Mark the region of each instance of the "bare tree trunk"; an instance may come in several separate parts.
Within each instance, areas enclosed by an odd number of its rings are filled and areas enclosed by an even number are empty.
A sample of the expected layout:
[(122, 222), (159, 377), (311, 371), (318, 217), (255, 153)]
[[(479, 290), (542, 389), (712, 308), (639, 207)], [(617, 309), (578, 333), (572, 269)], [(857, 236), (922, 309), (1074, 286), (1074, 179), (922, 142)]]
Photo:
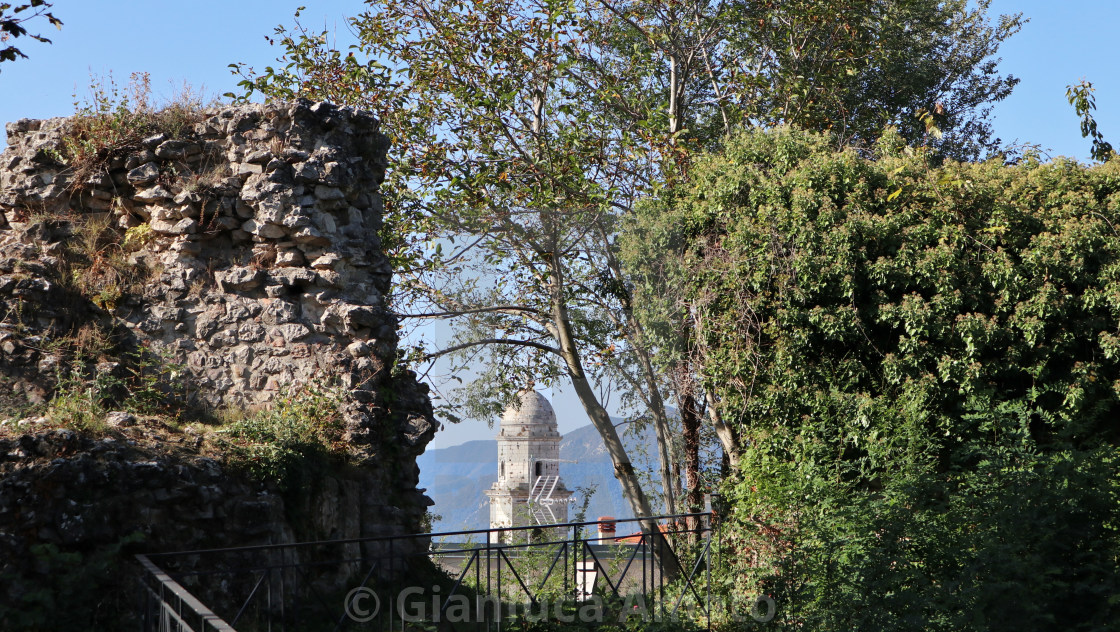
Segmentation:
[[(594, 427), (598, 431), (611, 458), (615, 474), (633, 513), (640, 518), (654, 515), (648, 499), (641, 486), (633, 466), (609, 414), (601, 404), (586, 376), (561, 291), (564, 281), (563, 274), (558, 263), (553, 260), (550, 264), (552, 286), (551, 299), (553, 331), (574, 389)], [(680, 577), (680, 569), (675, 555), (660, 556), (661, 545), (668, 543), (654, 520), (643, 520), (642, 529), (655, 545), (653, 549), (661, 564), (663, 573), (668, 581)]]
[(673, 441), (673, 437), (663, 400), (658, 389), (652, 367), (644, 353), (639, 353), (644, 365), (645, 374), (650, 385), (650, 411), (652, 415), (657, 437), (657, 447), (663, 495), (666, 511), (670, 515), (678, 514), (677, 493), (679, 487), (677, 469), (670, 449)]
[[(667, 513), (673, 515), (678, 514), (679, 466), (672, 452), (673, 434), (656, 372), (650, 357), (643, 327), (628, 302), (624, 302), (622, 320), (611, 318), (623, 330), (640, 367), (645, 389), (642, 397), (651, 416), (656, 433), (658, 458), (664, 506)], [(606, 230), (600, 223), (598, 227), (606, 258), (607, 268), (619, 283), (625, 283), (627, 278), (622, 272), (621, 266), (610, 250), (610, 240)], [(642, 394), (642, 389), (634, 382), (635, 389)]]

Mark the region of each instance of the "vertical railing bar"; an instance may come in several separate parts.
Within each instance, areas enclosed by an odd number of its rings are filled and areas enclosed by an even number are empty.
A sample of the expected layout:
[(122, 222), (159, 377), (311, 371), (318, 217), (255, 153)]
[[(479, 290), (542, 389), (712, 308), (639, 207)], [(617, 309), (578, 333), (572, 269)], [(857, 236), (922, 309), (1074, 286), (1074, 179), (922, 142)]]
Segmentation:
[(665, 609), (664, 572), (665, 538), (660, 532), (660, 525), (656, 524), (657, 531), (654, 539), (656, 543), (658, 553), (657, 557), (658, 587), (658, 593), (657, 597), (661, 616), (661, 620), (665, 620)]
[[(286, 594), (286, 578), (284, 569), (278, 569), (278, 587), (280, 607), (280, 621), (282, 630), (287, 630), (288, 614)], [(280, 559), (282, 565), (288, 565), (288, 561), (289, 549), (283, 547), (280, 551)], [(294, 564), (298, 565), (298, 551), (290, 550), (291, 556), (295, 557)], [(297, 587), (293, 586), (293, 592), (298, 591)], [(295, 617), (298, 613), (299, 609), (291, 616)]]
[[(538, 588), (542, 590), (556, 567), (562, 563), (564, 592), (574, 594), (579, 592), (580, 571), (590, 560), (596, 577), (601, 571), (614, 595), (621, 597), (624, 590), (631, 591), (634, 583), (626, 581), (637, 555), (642, 553), (642, 568), (640, 586), (644, 600), (657, 602), (651, 610), (661, 617), (676, 615), (690, 592), (697, 603), (704, 605), (706, 627), (710, 630), (712, 623), (712, 567), (718, 554), (713, 545), (721, 536), (713, 519), (704, 530), (704, 543), (689, 573), (685, 576), (681, 594), (671, 604), (664, 569), (664, 559), (680, 561), (680, 556), (658, 524), (655, 533), (640, 536), (636, 547), (627, 557), (617, 582), (611, 578), (603, 561), (588, 542), (584, 542), (579, 527), (590, 522), (559, 525), (572, 528), (571, 539), (557, 542), (537, 542), (533, 540), (532, 529), (524, 529), (527, 538), (525, 549), (560, 544)], [(311, 568), (320, 564), (309, 564), (300, 561), (302, 557), (297, 550), (287, 551), (294, 546), (331, 547), (343, 542), (385, 541), (390, 571), (394, 578), (405, 568), (398, 558), (395, 544), (397, 536), (381, 537), (289, 545), (272, 545), (183, 553), (197, 556), (202, 553), (227, 553), (243, 555), (263, 548), (269, 553), (264, 572), (253, 585), (233, 621), (241, 621), (253, 604), (262, 582), (266, 582), (267, 630), (287, 630), (288, 618), (299, 616), (298, 602), (288, 603), (291, 598), (299, 599), (303, 591), (289, 581), (283, 570), (289, 567), (295, 568), (298, 574), (315, 573)], [(232, 627), (208, 611), (206, 607), (172, 580), (174, 596), (168, 593), (169, 585), (161, 577), (168, 577), (152, 565), (159, 580), (158, 590), (146, 590), (136, 602), (142, 610), (139, 622), (141, 630), (153, 629), (153, 625), (169, 632), (173, 629), (183, 631), (192, 629), (193, 616), (198, 615), (201, 628), (230, 631)], [(517, 583), (535, 605), (539, 601), (529, 586), (520, 576), (504, 546), (496, 547), (489, 536), (496, 530), (489, 530), (485, 545), (486, 577), (482, 578), (481, 547), (474, 550), (457, 580), (453, 592), (460, 590), (473, 563), (478, 597), (486, 598), (498, 610), (478, 619), (481, 628), (503, 630), (504, 614), (502, 606), (505, 587), (501, 565), (503, 560), (513, 572)], [(695, 584), (699, 578), (702, 563), (705, 588), (703, 597)], [(376, 562), (369, 567), (363, 585), (380, 565)], [(646, 517), (637, 520), (649, 522), (672, 517)], [(396, 621), (390, 603), (389, 614), (390, 628)], [(152, 602), (158, 599), (163, 606), (153, 609)], [(219, 568), (212, 574), (229, 574)], [(313, 547), (307, 555), (319, 555)], [(346, 619), (344, 615), (337, 623), (340, 627)], [(568, 579), (575, 584), (569, 592)], [(708, 511), (705, 516), (711, 521), (713, 515)], [(324, 556), (328, 557), (332, 548), (328, 548)], [(440, 534), (424, 534), (429, 538)], [(446, 612), (446, 602), (440, 612)], [(594, 580), (589, 589), (595, 590)], [(421, 551), (418, 555), (432, 555)]]
[(710, 517), (707, 522), (708, 529), (705, 532), (706, 545), (705, 554), (706, 614), (706, 629), (711, 632), (711, 609), (712, 605), (711, 594), (711, 587), (712, 543), (712, 526)]
[(647, 545), (644, 536), (639, 539), (638, 545), (642, 553), (641, 576), (641, 580), (642, 602), (643, 608), (648, 608), (647, 574), (649, 569), (649, 555), (647, 549)]
[[(493, 581), (492, 576), (493, 557), (494, 553), (491, 540), (488, 536), (486, 544), (486, 556), (487, 560), (486, 571), (486, 588), (487, 598), (492, 596)], [(491, 628), (491, 623), (488, 619), (485, 623), (485, 628), (488, 632)]]
[[(482, 572), (481, 565), (485, 559), (487, 566), (489, 565), (488, 552), (484, 549), (480, 549), (479, 554), (479, 564), (475, 567), (476, 583), (475, 587), (476, 591), (476, 608), (481, 606), (478, 599), (482, 594)], [(479, 629), (482, 624), (482, 615), (485, 610), (480, 610), (476, 617), (475, 624), (476, 629)]]
[(269, 580), (267, 586), (266, 610), (265, 614), (267, 623), (267, 628), (268, 632), (272, 632), (273, 628), (272, 623), (273, 601), (272, 597), (273, 585), (272, 577), (274, 568), (270, 568), (267, 572)]
[[(502, 625), (502, 600), (503, 598), (501, 576), (502, 572), (502, 558), (505, 557), (507, 563), (511, 564), (503, 549), (498, 549), (497, 570), (497, 600), (498, 604), (497, 629), (500, 632)], [(513, 570), (512, 565), (509, 567)]]
[(568, 571), (569, 553), (569, 546), (568, 542), (564, 542), (562, 550), (564, 561), (564, 565), (562, 573), (563, 579), (563, 594), (567, 595), (569, 592), (568, 578), (569, 579)]

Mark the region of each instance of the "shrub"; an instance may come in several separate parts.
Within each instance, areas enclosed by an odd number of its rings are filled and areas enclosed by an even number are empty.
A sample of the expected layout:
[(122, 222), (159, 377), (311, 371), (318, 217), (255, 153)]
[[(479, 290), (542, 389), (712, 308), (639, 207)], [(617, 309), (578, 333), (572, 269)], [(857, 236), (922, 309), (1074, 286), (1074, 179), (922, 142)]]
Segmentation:
[(166, 133), (173, 138), (181, 138), (199, 121), (205, 104), (204, 99), (186, 85), (176, 97), (158, 107), (152, 100), (149, 73), (133, 73), (126, 88), (119, 88), (111, 74), (106, 77), (92, 77), (89, 87), (89, 96), (80, 102), (75, 94), (75, 113), (60, 151), (55, 155), (56, 159), (72, 168), (74, 172), (72, 180), (75, 186), (80, 186), (96, 168), (115, 153), (137, 145), (143, 139), (156, 133)]
[(1085, 167), (1070, 161), (933, 165), (922, 152), (895, 153), (888, 135), (876, 161), (831, 149), (827, 138), (790, 130), (744, 134), (695, 167), (691, 185), (643, 208), (646, 221), (675, 235), (683, 292), (695, 325), (692, 341), (706, 387), (719, 397), (723, 418), (736, 426), (743, 446), (739, 478), (731, 487), (731, 590), (771, 594), (779, 606), (778, 625), (801, 630), (1013, 630), (1060, 626), (1065, 630), (1104, 630), (1120, 617), (1120, 506), (1116, 481), (1120, 479), (1120, 261), (1120, 164)]
[(300, 389), (287, 390), (274, 400), (270, 408), (264, 409), (232, 422), (218, 431), (233, 460), (259, 479), (277, 481), (283, 490), (295, 488), (308, 477), (308, 470), (322, 464), (332, 456), (346, 454), (343, 439), (343, 421), (339, 409), (343, 401), (343, 391), (320, 384), (311, 384)]

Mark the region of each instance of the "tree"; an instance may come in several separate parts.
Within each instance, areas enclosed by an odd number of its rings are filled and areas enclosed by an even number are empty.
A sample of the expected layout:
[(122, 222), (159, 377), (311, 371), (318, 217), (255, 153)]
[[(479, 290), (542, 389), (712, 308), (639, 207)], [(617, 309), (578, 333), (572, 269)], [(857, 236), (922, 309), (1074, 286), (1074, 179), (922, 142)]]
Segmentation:
[[(974, 91), (963, 103), (994, 98), (967, 78), (982, 77), (1009, 90), (1015, 80), (999, 78), (987, 59), (1018, 22), (1013, 18), (987, 30), (983, 8), (969, 11), (963, 1), (903, 3), (830, 0), (757, 4), (713, 2), (610, 2), (409, 0), (371, 8), (350, 23), (359, 41), (346, 55), (330, 46), (328, 34), (278, 28), (283, 65), (260, 72), (238, 65), (246, 92), (284, 98), (307, 96), (376, 109), (395, 144), (387, 191), (388, 222), (383, 237), (402, 273), (397, 305), (409, 306), (412, 317), (456, 317), (462, 324), (456, 344), (423, 357), (454, 351), (467, 363), (483, 352), (488, 370), (467, 392), (473, 414), (496, 414), (522, 383), (569, 379), (614, 459), (616, 471), (637, 516), (653, 513), (593, 384), (610, 378), (624, 384), (656, 428), (665, 508), (673, 511), (678, 485), (668, 445), (674, 432), (664, 406), (676, 389), (678, 403), (706, 398), (701, 391), (683, 391), (696, 371), (678, 366), (679, 382), (669, 380), (655, 343), (637, 317), (631, 283), (618, 252), (618, 223), (639, 199), (685, 177), (692, 152), (715, 145), (735, 127), (789, 121), (847, 130), (836, 141), (871, 141), (882, 121), (911, 116), (910, 107), (931, 95), (943, 97), (944, 128), (979, 146), (987, 141), (970, 123), (984, 117), (953, 109), (957, 92)], [(916, 65), (936, 69), (900, 79), (896, 101), (881, 96), (858, 115), (819, 103), (854, 103), (888, 89), (872, 79), (889, 60), (900, 73)], [(936, 43), (917, 47), (931, 62), (909, 52), (920, 37)], [(718, 410), (708, 405), (708, 418), (718, 421)], [(429, 239), (408, 241), (415, 230)]]
[(666, 201), (652, 201), (638, 211), (678, 227), (679, 257), (691, 271), (684, 293), (690, 305), (704, 388), (718, 395), (726, 418), (744, 438), (738, 480), (731, 487), (735, 528), (726, 529), (739, 562), (732, 578), (737, 592), (772, 594), (781, 606), (780, 624), (792, 629), (955, 630), (1019, 630), (1047, 620), (1075, 630), (1106, 629), (1119, 613), (1120, 496), (1120, 282), (1120, 166), (1115, 161), (1089, 168), (1065, 161), (1004, 166), (1002, 161), (938, 164), (929, 151), (904, 151), (901, 137), (883, 137), (871, 161), (850, 150), (834, 153), (829, 137), (785, 129), (738, 135), (719, 153), (696, 162), (690, 182)]
[[(987, 24), (987, 1), (970, 9), (965, 2), (806, 2), (727, 5), (718, 22), (729, 25), (714, 53), (704, 50), (704, 66), (696, 70), (711, 77), (713, 88), (693, 97), (695, 103), (719, 103), (718, 116), (725, 133), (733, 126), (752, 124), (764, 127), (787, 124), (830, 132), (836, 147), (854, 145), (868, 151), (885, 128), (893, 124), (909, 144), (935, 146), (942, 156), (972, 158), (999, 146), (990, 136), (990, 105), (1008, 95), (1018, 80), (998, 75), (994, 56), (1000, 43), (1020, 29), (1021, 16), (1001, 16), (996, 27)], [(630, 214), (622, 234), (622, 255), (640, 312), (639, 319), (652, 334), (657, 369), (670, 380), (687, 431), (694, 415), (706, 415), (734, 466), (739, 448), (733, 427), (722, 422), (719, 399), (701, 387), (697, 374), (703, 362), (691, 338), (696, 322), (681, 291), (691, 272), (674, 255), (679, 228), (655, 214)], [(720, 136), (709, 123), (696, 148), (712, 148)], [(710, 113), (690, 119), (689, 128), (705, 129), (696, 119), (712, 121), (717, 117)], [(696, 463), (697, 445), (688, 443), (689, 462)], [(692, 503), (699, 499), (691, 484)], [(690, 470), (691, 480), (698, 480), (695, 470)]]
[[(601, 254), (599, 238), (613, 233), (607, 183), (592, 180), (593, 164), (615, 158), (625, 161), (626, 141), (618, 134), (590, 124), (591, 114), (577, 104), (588, 88), (571, 77), (572, 53), (592, 26), (568, 18), (561, 3), (447, 3), (405, 2), (366, 12), (352, 23), (366, 38), (363, 52), (380, 60), (359, 67), (352, 57), (322, 52), (314, 38), (286, 39), (293, 56), (314, 50), (311, 66), (318, 72), (324, 59), (341, 69), (320, 87), (315, 83), (267, 73), (248, 86), (278, 96), (306, 93), (354, 102), (385, 103), (385, 123), (397, 140), (396, 179), (390, 186), (395, 213), (423, 215), (430, 238), (444, 240), (419, 265), (405, 270), (409, 306), (430, 306), (416, 317), (464, 316), (463, 341), (441, 353), (487, 346), (492, 350), (497, 387), (478, 401), (482, 409), (495, 414), (522, 384), (565, 376), (571, 382), (604, 441), (635, 516), (654, 514), (607, 412), (596, 396), (584, 353), (609, 354), (606, 344), (592, 350), (587, 341), (604, 339), (606, 324), (586, 316), (592, 304), (580, 298), (582, 290), (601, 280), (593, 265)], [(334, 78), (348, 72), (360, 79), (361, 91), (338, 90)], [(467, 245), (444, 255), (442, 245), (463, 242)]]
[(0, 62), (13, 61), (19, 58), (28, 58), (25, 54), (13, 44), (8, 43), (14, 39), (25, 36), (40, 42), (50, 43), (50, 40), (38, 34), (29, 33), (24, 24), (40, 17), (46, 18), (50, 24), (61, 30), (62, 24), (49, 10), (52, 5), (44, 0), (30, 0), (24, 4), (0, 3), (0, 45), (9, 44), (0, 49)]

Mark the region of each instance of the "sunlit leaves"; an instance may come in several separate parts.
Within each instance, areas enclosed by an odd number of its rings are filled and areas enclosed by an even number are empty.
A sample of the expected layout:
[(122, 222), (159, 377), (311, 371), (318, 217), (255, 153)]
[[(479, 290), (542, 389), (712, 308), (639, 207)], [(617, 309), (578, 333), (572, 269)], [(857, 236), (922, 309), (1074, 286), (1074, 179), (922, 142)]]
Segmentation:
[[(1120, 360), (1120, 232), (1120, 166), (1112, 162), (1090, 168), (1066, 161), (1005, 166), (1000, 162), (936, 165), (929, 152), (886, 153), (876, 162), (858, 160), (853, 152), (831, 153), (824, 137), (784, 130), (744, 135), (728, 143), (724, 154), (696, 162), (692, 184), (666, 203), (640, 207), (649, 224), (683, 242), (676, 252), (688, 261), (691, 315), (704, 376), (748, 441), (734, 494), (740, 549), (768, 552), (736, 570), (785, 598), (788, 629), (1018, 629), (1026, 619), (999, 599), (1020, 578), (1037, 577), (1019, 600), (1037, 618), (1070, 598), (1084, 605), (1068, 626), (1089, 631), (1114, 617), (1106, 598), (1117, 591), (1114, 565), (1120, 550), (1120, 510), (1116, 498)], [(976, 609), (1001, 614), (999, 622), (971, 620)]]
[(1091, 112), (1097, 108), (1092, 83), (1083, 79), (1079, 84), (1068, 86), (1066, 94), (1068, 100), (1081, 120), (1081, 132), (1083, 137), (1092, 138), (1091, 154), (1094, 160), (1107, 161), (1113, 157), (1114, 152), (1111, 144), (1104, 140), (1103, 136), (1098, 130), (1096, 120)]

